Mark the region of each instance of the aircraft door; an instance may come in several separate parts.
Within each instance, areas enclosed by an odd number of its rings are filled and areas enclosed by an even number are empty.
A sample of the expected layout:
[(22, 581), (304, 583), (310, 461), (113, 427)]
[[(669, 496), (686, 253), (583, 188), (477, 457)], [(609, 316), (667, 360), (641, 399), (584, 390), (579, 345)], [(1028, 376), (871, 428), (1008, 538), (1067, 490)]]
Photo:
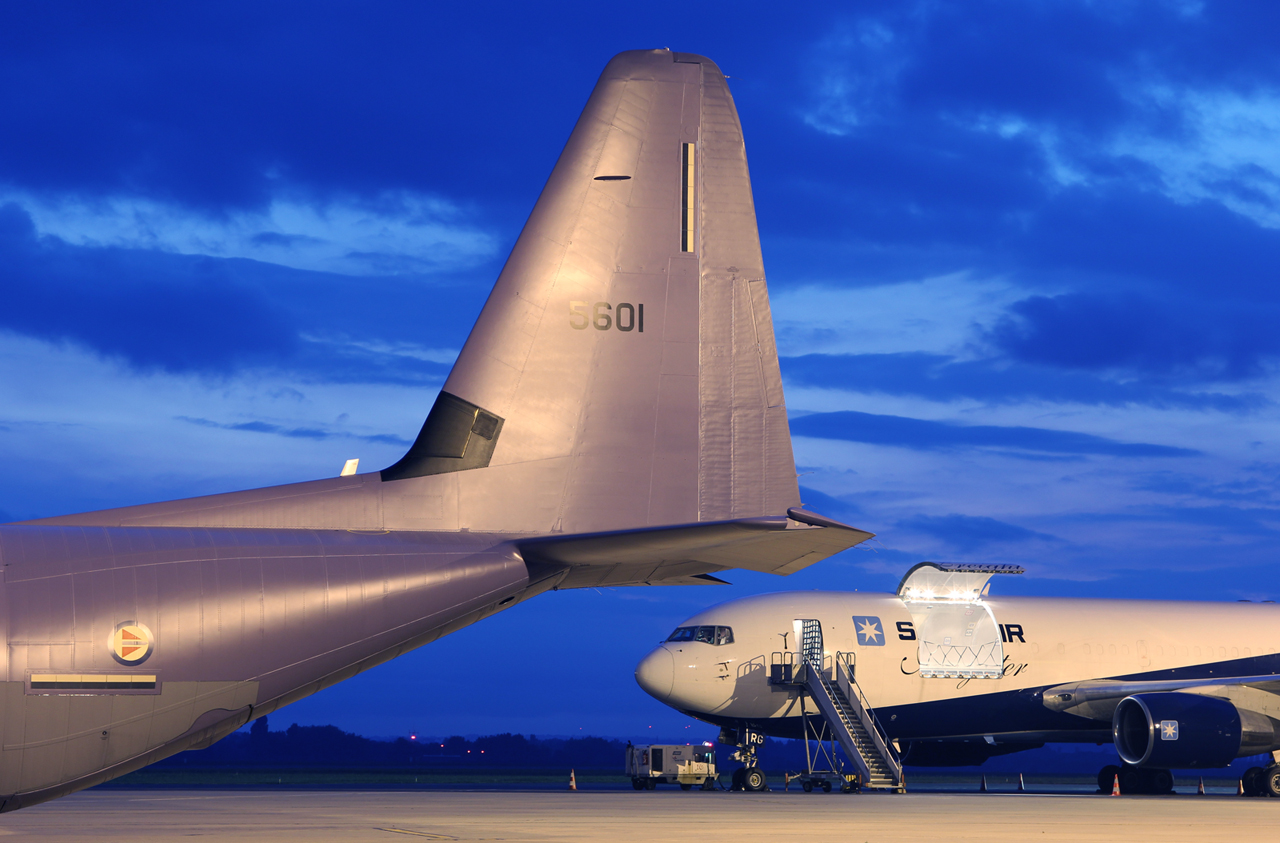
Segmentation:
[[(917, 622), (919, 633), (919, 659), (922, 676), (946, 678), (966, 677), (973, 678), (999, 678), (1002, 669), (1003, 647), (998, 626), (988, 606), (981, 603), (959, 604), (940, 603), (927, 606), (921, 620)], [(914, 610), (913, 617), (919, 617)]]
[(921, 563), (910, 570), (899, 586), (898, 595), (912, 615), (917, 634), (920, 676), (926, 678), (1000, 678), (1003, 674), (1003, 642), (999, 627), (990, 608), (984, 601), (990, 575), (996, 573), (1022, 573), (1021, 567), (1008, 565), (951, 565), (932, 563)]
[(821, 624), (818, 620), (810, 619), (796, 619), (795, 624), (802, 662), (815, 664), (821, 670), (824, 658), (824, 650)]

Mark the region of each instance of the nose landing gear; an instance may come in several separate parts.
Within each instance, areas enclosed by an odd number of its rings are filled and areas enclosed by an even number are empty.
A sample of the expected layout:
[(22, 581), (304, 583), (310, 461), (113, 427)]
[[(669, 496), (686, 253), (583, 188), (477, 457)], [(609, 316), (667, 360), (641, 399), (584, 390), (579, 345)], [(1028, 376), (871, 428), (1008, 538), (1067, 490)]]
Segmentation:
[(764, 772), (757, 766), (739, 768), (734, 775), (735, 789), (753, 792), (758, 792), (768, 790)]
[(757, 748), (764, 743), (764, 735), (745, 726), (737, 729), (722, 728), (718, 739), (720, 743), (736, 747), (736, 751), (730, 756), (732, 760), (741, 762), (745, 765), (732, 773), (731, 790), (757, 792), (769, 790), (766, 777), (758, 765)]

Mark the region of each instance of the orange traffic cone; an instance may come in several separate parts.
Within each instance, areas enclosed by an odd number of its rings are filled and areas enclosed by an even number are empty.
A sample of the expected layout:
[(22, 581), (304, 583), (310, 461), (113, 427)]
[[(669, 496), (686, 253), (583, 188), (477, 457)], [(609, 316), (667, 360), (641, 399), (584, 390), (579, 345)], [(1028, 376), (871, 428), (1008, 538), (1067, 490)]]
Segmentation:
[(1116, 774), (1113, 781), (1113, 787), (1111, 795), (1114, 796), (1120, 796), (1121, 794), (1120, 787), (1118, 779), (1118, 774)]
[(985, 775), (983, 775), (981, 779), (980, 792), (984, 793), (988, 792), (988, 787)]
[(1204, 783), (1202, 775), (1199, 779), (1198, 790), (1198, 795), (1205, 795), (1205, 790)]
[(1017, 791), (1020, 792), (1025, 792), (1025, 785), (1022, 773), (1019, 773), (1019, 781)]
[(1245, 792), (1243, 786), (1243, 779), (1239, 780), (1238, 779), (1237, 796), (1244, 796)]
[(571, 768), (569, 783), (569, 788), (572, 792), (577, 790), (574, 770)]

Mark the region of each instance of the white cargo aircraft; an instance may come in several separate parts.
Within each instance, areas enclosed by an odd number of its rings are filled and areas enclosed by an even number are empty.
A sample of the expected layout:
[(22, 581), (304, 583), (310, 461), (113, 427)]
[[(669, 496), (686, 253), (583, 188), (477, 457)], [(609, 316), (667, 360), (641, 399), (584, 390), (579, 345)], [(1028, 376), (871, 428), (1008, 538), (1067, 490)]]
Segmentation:
[(980, 764), (990, 757), (1039, 747), (1048, 742), (1114, 743), (1125, 766), (1108, 765), (1099, 772), (1099, 786), (1110, 792), (1117, 775), (1123, 793), (1169, 792), (1173, 769), (1226, 767), (1234, 758), (1272, 752), (1269, 766), (1251, 768), (1243, 779), (1247, 794), (1280, 796), (1280, 608), (1270, 603), (1222, 603), (989, 596), (991, 574), (1023, 572), (1019, 567), (921, 563), (910, 570), (895, 593), (787, 592), (731, 600), (692, 616), (637, 666), (636, 679), (646, 692), (682, 712), (722, 727), (721, 741), (742, 746), (746, 766), (734, 783), (752, 790), (765, 787), (753, 750), (765, 735), (796, 738), (812, 736), (815, 719), (841, 744), (870, 786), (901, 787), (901, 765), (952, 766)]

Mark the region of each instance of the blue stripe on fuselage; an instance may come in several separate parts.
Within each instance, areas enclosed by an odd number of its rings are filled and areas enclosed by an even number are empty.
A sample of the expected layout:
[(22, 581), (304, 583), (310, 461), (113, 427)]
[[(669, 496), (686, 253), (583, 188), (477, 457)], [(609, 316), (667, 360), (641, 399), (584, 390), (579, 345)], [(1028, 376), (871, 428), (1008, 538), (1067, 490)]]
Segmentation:
[[(949, 699), (874, 708), (875, 715), (891, 739), (941, 738), (969, 735), (998, 734), (1017, 732), (1080, 732), (1082, 740), (1093, 740), (1100, 729), (1110, 731), (1109, 723), (1049, 709), (1041, 701), (1044, 690), (1074, 681), (1115, 680), (1120, 682), (1215, 679), (1229, 683), (1233, 678), (1272, 675), (1280, 679), (1280, 654), (1270, 654), (1111, 677), (1089, 677), (1016, 690), (956, 697)], [(798, 738), (804, 735), (800, 716), (750, 722), (760, 731), (774, 737)], [(733, 726), (740, 721), (691, 712), (684, 712), (705, 721), (724, 726)], [(875, 703), (875, 687), (863, 687), (871, 703)], [(926, 682), (941, 682), (958, 680), (922, 679)], [(971, 684), (985, 680), (966, 680)]]

